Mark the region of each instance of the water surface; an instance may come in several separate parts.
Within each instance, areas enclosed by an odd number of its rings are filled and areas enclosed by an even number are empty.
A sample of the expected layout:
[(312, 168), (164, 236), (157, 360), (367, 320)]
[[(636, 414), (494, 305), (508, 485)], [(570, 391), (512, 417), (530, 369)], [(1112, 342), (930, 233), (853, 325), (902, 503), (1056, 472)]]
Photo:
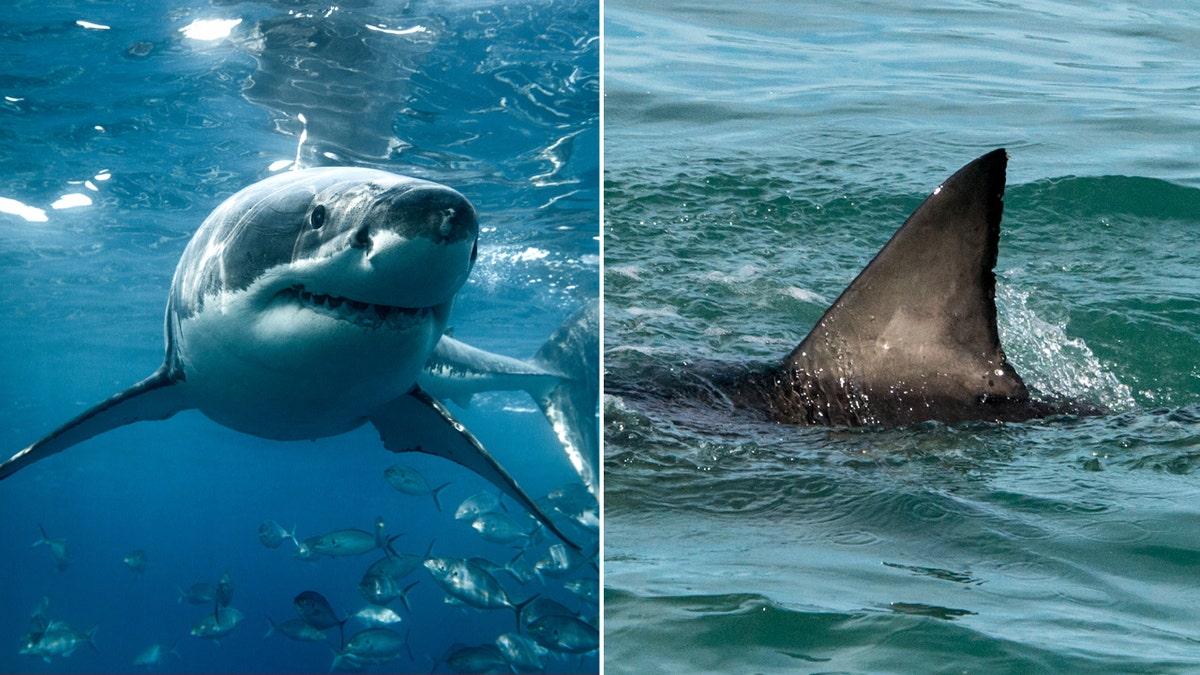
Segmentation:
[(891, 431), (804, 429), (606, 397), (605, 661), (608, 672), (1188, 672), (1197, 668), (1196, 597), (1200, 380), (1198, 376), (1200, 173), (1200, 112), (1188, 65), (1197, 59), (1196, 12), (1183, 2), (1164, 5), (953, 2), (911, 10), (884, 3), (757, 3), (751, 7), (679, 2), (609, 2), (605, 27), (605, 360), (609, 380), (647, 365), (683, 368), (696, 359), (771, 360), (787, 354), (920, 201), (960, 166), (993, 148), (1011, 153), (997, 275), (1000, 332), (1009, 358), (1034, 389), (1104, 403), (1112, 415), (995, 426), (931, 424)]

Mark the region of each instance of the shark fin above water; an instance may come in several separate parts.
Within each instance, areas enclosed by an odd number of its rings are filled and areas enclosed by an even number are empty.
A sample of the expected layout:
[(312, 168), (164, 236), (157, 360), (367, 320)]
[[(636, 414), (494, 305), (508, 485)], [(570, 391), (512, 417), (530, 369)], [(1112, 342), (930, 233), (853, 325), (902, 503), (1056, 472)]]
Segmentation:
[(741, 379), (729, 392), (736, 406), (762, 409), (776, 422), (846, 426), (897, 426), (932, 420), (950, 423), (972, 420), (997, 422), (1019, 420), (1072, 411), (1055, 403), (1031, 400), (1029, 390), (1003, 352), (996, 323), (995, 274), (1007, 163), (1007, 153), (999, 148), (969, 163), (941, 184), (911, 215), (877, 255), (830, 306), (805, 339), (777, 366)]

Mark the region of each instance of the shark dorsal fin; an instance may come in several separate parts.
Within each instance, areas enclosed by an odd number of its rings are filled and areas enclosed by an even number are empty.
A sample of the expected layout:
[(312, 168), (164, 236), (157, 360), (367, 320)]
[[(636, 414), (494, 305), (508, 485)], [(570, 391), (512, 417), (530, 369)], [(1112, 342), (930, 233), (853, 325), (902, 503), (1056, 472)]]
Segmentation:
[(822, 403), (776, 404), (783, 417), (807, 417), (810, 422), (840, 424), (900, 424), (927, 419), (948, 421), (977, 418), (980, 402), (1028, 400), (1028, 389), (1007, 360), (1000, 344), (996, 324), (994, 267), (997, 255), (1007, 156), (1002, 148), (978, 158), (950, 177), (914, 211), (892, 238), (825, 313), (811, 332), (783, 362), (792, 402), (824, 398)]

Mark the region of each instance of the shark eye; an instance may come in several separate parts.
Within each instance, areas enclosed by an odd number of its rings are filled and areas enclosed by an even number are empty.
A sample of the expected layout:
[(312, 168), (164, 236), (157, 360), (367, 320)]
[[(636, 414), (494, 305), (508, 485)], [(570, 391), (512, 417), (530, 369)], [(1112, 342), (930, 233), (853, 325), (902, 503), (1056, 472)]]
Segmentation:
[(313, 210), (310, 217), (310, 224), (313, 229), (320, 229), (325, 222), (326, 218), (326, 208), (322, 205), (318, 205)]

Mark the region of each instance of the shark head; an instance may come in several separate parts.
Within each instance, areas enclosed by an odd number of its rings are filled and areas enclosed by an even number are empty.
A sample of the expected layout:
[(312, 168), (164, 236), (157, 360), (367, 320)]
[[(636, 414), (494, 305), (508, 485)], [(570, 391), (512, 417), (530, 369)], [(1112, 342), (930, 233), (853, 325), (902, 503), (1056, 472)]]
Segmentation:
[[(233, 428), (278, 438), (281, 430), (263, 433), (225, 413), (230, 372), (240, 372), (246, 396), (264, 396), (292, 406), (295, 435), (308, 436), (298, 418), (305, 415), (323, 429), (339, 406), (360, 411), (407, 392), (446, 326), (455, 295), (468, 277), (475, 261), (478, 225), (474, 209), (460, 193), (439, 184), (369, 169), (321, 168), (291, 172), (266, 179), (232, 196), (207, 218), (186, 249), (176, 270), (167, 311), (168, 367), (192, 385), (201, 410)], [(209, 380), (226, 391), (205, 391)]]

